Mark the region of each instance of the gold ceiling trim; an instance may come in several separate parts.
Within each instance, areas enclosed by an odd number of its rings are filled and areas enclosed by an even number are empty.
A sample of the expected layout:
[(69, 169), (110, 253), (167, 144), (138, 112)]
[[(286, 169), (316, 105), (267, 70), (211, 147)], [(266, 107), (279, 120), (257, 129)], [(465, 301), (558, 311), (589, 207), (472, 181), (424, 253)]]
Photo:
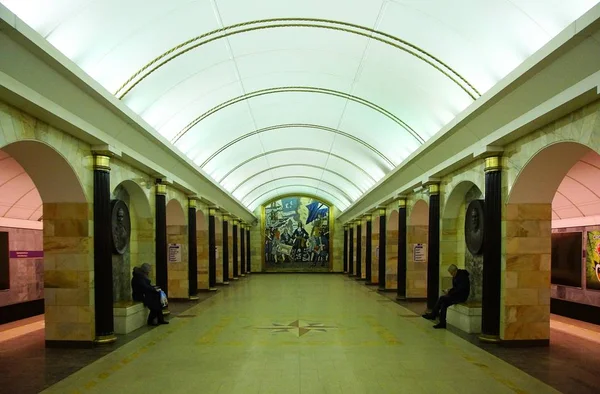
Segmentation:
[(236, 144), (252, 136), (266, 132), (280, 129), (291, 128), (306, 128), (315, 129), (343, 136), (361, 144), (381, 158), (393, 168), (396, 166), (390, 159), (374, 147), (365, 141), (353, 135), (334, 128), (315, 124), (280, 124), (262, 128), (240, 136), (224, 145), (208, 157), (200, 166), (202, 168), (208, 164), (212, 160), (221, 153)]
[(193, 120), (188, 124), (179, 132), (175, 136), (170, 142), (174, 144), (181, 138), (191, 129), (203, 120), (223, 109), (235, 104), (260, 96), (281, 93), (304, 93), (323, 94), (338, 97), (361, 104), (374, 110), (387, 117), (404, 129), (412, 136), (416, 139), (419, 144), (423, 144), (425, 141), (421, 136), (404, 121), (386, 109), (370, 101), (354, 95), (331, 89), (306, 86), (287, 86), (283, 87), (277, 87), (258, 90), (238, 96), (223, 102), (205, 112)]
[(218, 182), (220, 185), (230, 175), (237, 170), (250, 162), (255, 160), (272, 154), (291, 151), (308, 151), (321, 154), (329, 155), (336, 158), (341, 160), (350, 165), (365, 175), (375, 183), (378, 182), (368, 172), (359, 166), (355, 163), (341, 156), (335, 154), (328, 151), (311, 148), (296, 147), (294, 148), (285, 148), (273, 150), (256, 155), (242, 162), (234, 167), (223, 176)]
[(222, 38), (237, 34), (245, 33), (258, 30), (278, 28), (318, 28), (339, 31), (362, 36), (384, 43), (409, 54), (428, 64), (447, 77), (457, 85), (474, 100), (481, 95), (476, 88), (455, 70), (441, 60), (418, 46), (387, 33), (356, 24), (333, 20), (314, 18), (272, 18), (245, 22), (228, 26), (214, 30), (193, 38), (173, 47), (152, 60), (136, 72), (122, 85), (118, 89), (115, 94), (120, 100), (124, 97), (143, 80), (164, 65), (178, 57), (196, 48)]
[[(292, 192), (290, 193), (285, 193), (273, 198), (274, 199), (266, 200), (271, 202), (276, 200), (280, 198), (283, 198), (287, 196), (297, 196), (302, 197), (302, 196), (314, 198), (322, 201), (327, 202), (324, 198), (318, 197), (316, 194), (314, 195), (304, 192), (298, 192), (296, 193)], [(299, 184), (295, 184), (291, 185), (287, 185), (271, 190), (265, 192), (258, 196), (247, 205), (252, 207), (252, 204), (267, 194), (277, 190), (292, 187), (310, 187), (310, 186)], [(341, 204), (343, 201), (331, 193), (324, 190), (319, 190), (322, 192), (329, 195), (334, 200), (338, 200)], [(262, 202), (260, 206), (264, 207), (266, 203)], [(331, 206), (335, 206), (335, 204), (331, 204)]]
[(309, 164), (303, 164), (285, 164), (267, 168), (253, 174), (249, 177), (245, 179), (236, 186), (230, 193), (232, 194), (238, 189), (245, 183), (251, 179), (255, 177), (268, 171), (273, 170), (280, 168), (290, 167), (294, 166), (314, 168), (328, 172), (338, 176), (346, 181), (356, 188), (362, 195), (365, 191), (358, 187), (353, 181), (337, 172), (321, 166)]
[(325, 203), (331, 211), (331, 208), (335, 206), (332, 202), (328, 200), (313, 194), (307, 193), (285, 193), (287, 194), (280, 195), (264, 202), (261, 205), (265, 207), (270, 204), (276, 201), (286, 198), (292, 197), (309, 198)]
[[(261, 187), (269, 184), (275, 182), (288, 179), (301, 179), (314, 180), (322, 183), (328, 185), (339, 192), (342, 197), (346, 198), (348, 203), (352, 203), (352, 198), (343, 190), (339, 187), (331, 183), (318, 178), (307, 176), (299, 175), (291, 176), (287, 176), (276, 178), (274, 178), (255, 187), (244, 195), (244, 196), (239, 199), (242, 201)], [(313, 186), (305, 185), (308, 187), (312, 187)], [(338, 198), (340, 201), (342, 200)]]

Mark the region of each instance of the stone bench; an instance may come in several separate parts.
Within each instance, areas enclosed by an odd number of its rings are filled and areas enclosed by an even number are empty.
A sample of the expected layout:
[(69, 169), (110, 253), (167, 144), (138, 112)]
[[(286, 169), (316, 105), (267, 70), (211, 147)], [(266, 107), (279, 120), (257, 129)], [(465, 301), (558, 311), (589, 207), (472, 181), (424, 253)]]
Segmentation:
[(117, 334), (126, 334), (144, 326), (147, 322), (149, 311), (141, 302), (129, 301), (115, 303), (113, 306), (114, 322), (114, 332)]
[(481, 326), (482, 308), (481, 303), (462, 303), (450, 306), (447, 311), (447, 324), (457, 328), (467, 333), (472, 333), (476, 334), (481, 333)]

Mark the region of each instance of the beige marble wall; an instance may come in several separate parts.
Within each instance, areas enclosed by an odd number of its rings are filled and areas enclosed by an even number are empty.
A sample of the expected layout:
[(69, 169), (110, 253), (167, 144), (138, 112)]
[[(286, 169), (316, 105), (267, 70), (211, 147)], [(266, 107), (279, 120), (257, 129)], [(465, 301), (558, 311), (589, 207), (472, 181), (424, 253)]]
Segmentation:
[(205, 290), (209, 289), (209, 268), (208, 259), (209, 255), (208, 232), (208, 211), (207, 207), (199, 204), (197, 208), (196, 236), (197, 240), (197, 259), (198, 269), (197, 273), (198, 289)]
[(222, 215), (215, 215), (215, 244), (218, 250), (217, 254), (216, 263), (216, 282), (221, 284), (224, 282), (223, 273), (223, 234)]
[(330, 234), (329, 257), (331, 271), (336, 272), (343, 272), (343, 255), (344, 233), (343, 225), (340, 221), (334, 219), (339, 216), (340, 212), (337, 208), (333, 207), (330, 213), (333, 212), (332, 220), (330, 220)]
[(47, 203), (43, 205), (44, 213), (43, 221), (44, 225), (43, 235), (44, 259), (45, 327), (46, 340), (91, 341), (95, 340), (94, 303), (94, 278), (93, 241), (92, 234), (93, 224), (90, 219), (93, 215), (93, 205), (83, 203)]
[(251, 245), (251, 272), (259, 272), (263, 270), (264, 258), (264, 237), (262, 239), (263, 231), (259, 225), (255, 225), (250, 228)]
[(168, 298), (189, 298), (188, 265), (188, 227), (180, 225), (167, 225), (167, 240), (168, 244), (181, 244), (181, 262), (168, 262)]
[[(233, 279), (234, 277), (233, 266), (233, 253), (234, 255), (233, 246), (233, 223), (231, 219), (228, 223), (228, 237), (227, 242), (229, 254), (228, 264), (229, 268), (228, 267), (229, 280)], [(239, 274), (239, 259), (238, 261), (238, 276)]]
[(503, 295), (501, 306), (501, 338), (505, 340), (518, 340), (549, 339), (550, 329), (549, 321), (550, 313), (550, 280), (551, 258), (551, 204), (510, 204), (506, 206), (503, 222), (503, 230), (505, 241), (503, 253), (502, 282)]
[(386, 289), (397, 289), (397, 275), (398, 253), (398, 213), (397, 202), (393, 202), (386, 210), (386, 221), (387, 219), (386, 228)]
[(372, 276), (371, 283), (375, 284), (379, 283), (379, 246), (380, 238), (379, 240), (380, 228), (380, 221), (378, 215), (373, 215), (372, 224), (372, 233), (371, 237), (372, 247), (371, 256)]
[(427, 295), (427, 254), (424, 262), (415, 262), (413, 252), (414, 246), (419, 243), (424, 244), (427, 252), (428, 244), (428, 204), (429, 196), (425, 191), (420, 192), (409, 195), (407, 199), (407, 273), (406, 294), (407, 298), (425, 298)]
[(366, 278), (366, 233), (367, 221), (364, 217), (361, 221), (361, 235), (360, 233), (361, 241), (361, 278)]

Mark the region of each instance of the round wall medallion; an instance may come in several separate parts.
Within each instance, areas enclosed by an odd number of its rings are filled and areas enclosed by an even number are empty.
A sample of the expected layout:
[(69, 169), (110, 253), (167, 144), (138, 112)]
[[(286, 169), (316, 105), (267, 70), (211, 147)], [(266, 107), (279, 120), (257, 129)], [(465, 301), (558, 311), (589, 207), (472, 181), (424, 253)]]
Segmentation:
[(465, 235), (465, 240), (468, 250), (474, 255), (478, 255), (482, 253), (484, 236), (484, 200), (474, 200), (469, 203), (466, 212), (464, 231)]
[(125, 202), (121, 200), (111, 200), (111, 221), (113, 253), (118, 254), (124, 254), (129, 244), (131, 227), (130, 217), (128, 208)]

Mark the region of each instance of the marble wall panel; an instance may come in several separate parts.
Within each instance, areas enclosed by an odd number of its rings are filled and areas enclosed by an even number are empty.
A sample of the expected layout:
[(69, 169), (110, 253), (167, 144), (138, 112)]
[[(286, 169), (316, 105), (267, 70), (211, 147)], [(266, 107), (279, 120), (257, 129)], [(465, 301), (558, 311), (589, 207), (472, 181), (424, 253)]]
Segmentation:
[(167, 228), (167, 240), (168, 244), (181, 244), (181, 262), (168, 262), (168, 298), (189, 298), (188, 267), (188, 227), (180, 225), (169, 225)]
[[(44, 298), (44, 263), (43, 258), (10, 258), (9, 263), (9, 289), (0, 291), (0, 307), (8, 305), (37, 300)], [(0, 232), (8, 232), (9, 251), (43, 251), (43, 230), (10, 228), (0, 227)]]

